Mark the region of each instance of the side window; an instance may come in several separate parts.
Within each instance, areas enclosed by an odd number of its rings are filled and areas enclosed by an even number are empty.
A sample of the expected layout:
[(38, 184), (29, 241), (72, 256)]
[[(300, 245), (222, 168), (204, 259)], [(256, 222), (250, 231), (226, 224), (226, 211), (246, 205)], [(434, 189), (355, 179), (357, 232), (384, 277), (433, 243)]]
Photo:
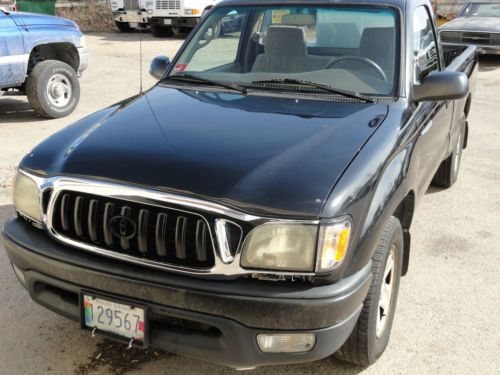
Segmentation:
[[(192, 57), (189, 64), (189, 70), (196, 71), (204, 71), (221, 67), (228, 64), (234, 63), (237, 55), (241, 35), (246, 17), (246, 12), (239, 13), (236, 11), (231, 11), (222, 18), (215, 24), (205, 26), (205, 31), (198, 39), (197, 43), (190, 43), (197, 47), (192, 53)], [(181, 59), (174, 69), (174, 72), (181, 72), (187, 69), (187, 65)], [(210, 48), (204, 48), (210, 45)]]
[(426, 76), (435, 71), (439, 70), (439, 59), (437, 45), (433, 30), (432, 23), (428, 12), (424, 6), (420, 6), (415, 10), (413, 20), (413, 43), (414, 65), (414, 81), (417, 83), (421, 82)]

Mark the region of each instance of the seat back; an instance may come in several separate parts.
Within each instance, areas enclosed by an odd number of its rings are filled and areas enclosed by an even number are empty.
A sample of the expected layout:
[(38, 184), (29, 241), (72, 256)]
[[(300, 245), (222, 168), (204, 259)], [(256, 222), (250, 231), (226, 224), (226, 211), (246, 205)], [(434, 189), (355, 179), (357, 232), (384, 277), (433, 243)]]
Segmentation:
[(359, 56), (371, 59), (379, 65), (389, 78), (392, 77), (395, 69), (395, 46), (396, 42), (395, 35), (395, 29), (391, 27), (384, 28), (365, 28), (362, 34), (359, 47)]
[(303, 29), (299, 27), (289, 26), (270, 26), (267, 32), (264, 49), (265, 54), (258, 55), (251, 71), (260, 72), (280, 72), (287, 73), (300, 72), (304, 70), (304, 66), (307, 55), (307, 48), (305, 40), (305, 33)]

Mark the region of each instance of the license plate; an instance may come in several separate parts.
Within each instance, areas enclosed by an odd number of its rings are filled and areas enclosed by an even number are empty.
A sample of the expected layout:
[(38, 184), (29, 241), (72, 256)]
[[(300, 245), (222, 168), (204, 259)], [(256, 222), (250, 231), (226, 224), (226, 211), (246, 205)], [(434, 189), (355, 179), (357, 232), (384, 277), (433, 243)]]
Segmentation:
[(142, 347), (146, 346), (146, 308), (132, 304), (127, 301), (110, 300), (106, 297), (102, 297), (82, 292), (81, 300), (82, 304), (81, 320), (82, 328), (120, 340), (137, 345)]
[(165, 19), (163, 20), (165, 25), (171, 25), (172, 23), (172, 19)]
[(137, 28), (139, 27), (139, 23), (135, 22), (130, 22), (129, 25), (131, 28)]

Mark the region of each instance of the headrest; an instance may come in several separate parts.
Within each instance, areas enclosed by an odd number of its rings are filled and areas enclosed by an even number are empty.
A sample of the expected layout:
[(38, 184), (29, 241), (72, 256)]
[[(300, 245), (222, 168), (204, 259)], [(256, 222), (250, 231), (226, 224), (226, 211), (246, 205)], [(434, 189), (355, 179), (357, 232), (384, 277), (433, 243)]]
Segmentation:
[(269, 54), (285, 56), (307, 56), (307, 49), (305, 41), (305, 31), (301, 28), (289, 26), (272, 26), (268, 28), (265, 45), (265, 53)]
[(376, 28), (365, 28), (362, 34), (359, 48), (362, 50), (365, 49), (373, 49), (375, 48), (386, 47), (382, 50), (387, 51), (394, 48), (395, 42), (395, 29), (392, 27), (378, 27)]
[(287, 14), (282, 16), (282, 24), (284, 25), (305, 26), (312, 26), (316, 24), (316, 20), (314, 16), (309, 14)]

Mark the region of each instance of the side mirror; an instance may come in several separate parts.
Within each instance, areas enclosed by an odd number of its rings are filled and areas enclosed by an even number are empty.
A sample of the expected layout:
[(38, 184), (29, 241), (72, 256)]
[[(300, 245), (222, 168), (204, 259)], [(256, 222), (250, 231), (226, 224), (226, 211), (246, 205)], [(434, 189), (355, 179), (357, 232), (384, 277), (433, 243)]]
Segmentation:
[(150, 75), (157, 79), (160, 79), (165, 73), (167, 69), (170, 64), (170, 61), (168, 57), (164, 56), (157, 56), (152, 60), (149, 71)]
[(413, 98), (415, 102), (434, 100), (450, 100), (463, 98), (469, 93), (469, 84), (467, 75), (461, 72), (441, 71), (443, 72), (435, 72), (428, 75), (421, 84), (413, 86)]

